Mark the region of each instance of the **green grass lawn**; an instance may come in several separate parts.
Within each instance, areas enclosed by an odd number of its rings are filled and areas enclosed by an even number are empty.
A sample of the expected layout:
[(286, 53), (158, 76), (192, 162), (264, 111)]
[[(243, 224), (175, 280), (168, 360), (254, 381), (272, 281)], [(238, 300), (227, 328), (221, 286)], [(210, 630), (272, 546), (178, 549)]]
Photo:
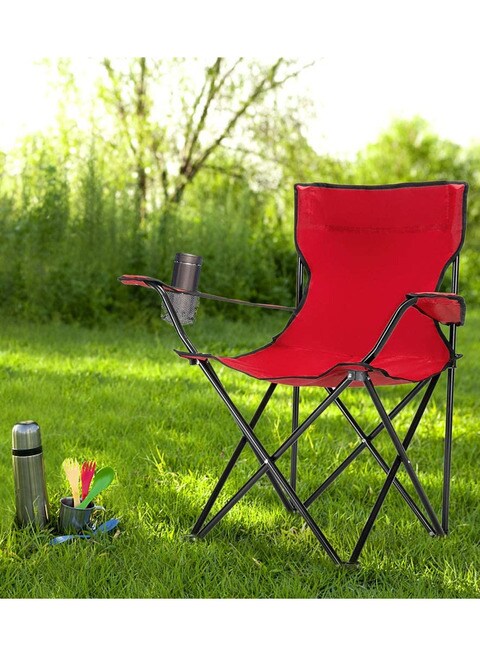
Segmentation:
[[(466, 355), (459, 363), (452, 472), (451, 531), (447, 538), (430, 538), (395, 490), (391, 491), (362, 554), (360, 568), (352, 570), (334, 566), (299, 516), (286, 513), (264, 477), (205, 539), (192, 543), (186, 538), (238, 440), (238, 429), (198, 366), (190, 366), (171, 351), (179, 345), (172, 328), (161, 321), (153, 331), (138, 325), (119, 325), (91, 330), (72, 326), (17, 323), (3, 320), (0, 336), (1, 412), (0, 471), (0, 598), (479, 598), (480, 543), (479, 434), (480, 314), (471, 312), (459, 334), (459, 351)], [(10, 430), (17, 421), (35, 419), (42, 428), (48, 490), (53, 520), (58, 516), (59, 499), (69, 491), (60, 466), (65, 457), (96, 459), (99, 466), (112, 466), (117, 474), (115, 482), (99, 499), (106, 508), (106, 518), (120, 518), (119, 531), (93, 541), (77, 541), (55, 546), (48, 545), (54, 529), (39, 531), (13, 528), (14, 506)], [(312, 514), (342, 557), (347, 559), (384, 480), (383, 472), (366, 451), (311, 508)], [(305, 499), (358, 442), (337, 408), (331, 408), (299, 441), (299, 495)], [(239, 353), (264, 343), (280, 328), (286, 317), (263, 312), (256, 323), (203, 318), (189, 330), (193, 341), (201, 350)], [(411, 458), (437, 511), (441, 506), (443, 415), (445, 379), (441, 380), (411, 448)], [(274, 450), (289, 433), (291, 389), (279, 386), (257, 428), (269, 449)], [(250, 417), (267, 385), (221, 367), (220, 376), (240, 408)], [(355, 388), (342, 397), (366, 431), (377, 423), (365, 392)], [(246, 448), (218, 503), (226, 500), (258, 468), (254, 456)], [(312, 388), (302, 394), (301, 415), (305, 417), (324, 395), (324, 390)], [(392, 407), (409, 387), (380, 389), (387, 407)], [(387, 437), (383, 432), (374, 443), (390, 463), (394, 455)], [(414, 409), (401, 414), (395, 422), (402, 436)], [(281, 470), (288, 472), (288, 455), (279, 461)], [(410, 492), (410, 482), (402, 471), (400, 478)]]

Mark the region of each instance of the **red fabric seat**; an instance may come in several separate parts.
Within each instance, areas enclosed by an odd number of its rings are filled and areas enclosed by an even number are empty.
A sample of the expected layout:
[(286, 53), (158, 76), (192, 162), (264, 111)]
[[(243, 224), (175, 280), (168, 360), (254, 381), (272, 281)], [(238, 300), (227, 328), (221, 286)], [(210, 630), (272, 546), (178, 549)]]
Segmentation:
[[(375, 386), (413, 382), (428, 378), (444, 369), (450, 360), (450, 353), (446, 350), (445, 356), (432, 360), (425, 357), (378, 357), (373, 366), (363, 366), (358, 364), (358, 358), (322, 351), (318, 349), (308, 349), (300, 347), (285, 348), (274, 343), (262, 350), (249, 354), (242, 355), (237, 358), (208, 356), (229, 367), (259, 379), (295, 386), (312, 386), (335, 387), (344, 379), (349, 370), (363, 370), (370, 371), (370, 377)], [(350, 386), (357, 386), (362, 383), (355, 382)]]
[[(345, 376), (348, 370), (369, 370), (373, 385), (398, 384), (425, 380), (445, 369), (455, 357), (435, 318), (440, 319), (449, 312), (448, 303), (440, 298), (436, 312), (432, 308), (444, 271), (458, 253), (465, 236), (465, 183), (432, 182), (393, 185), (382, 187), (349, 187), (324, 184), (296, 185), (296, 208), (295, 237), (297, 249), (309, 276), (306, 294), (284, 330), (268, 345), (255, 351), (234, 357), (206, 354), (196, 358), (213, 358), (227, 366), (257, 378), (288, 385), (335, 387)], [(381, 353), (368, 365), (360, 364), (375, 344), (394, 312), (409, 294), (420, 294), (422, 305), (409, 309), (400, 321)]]

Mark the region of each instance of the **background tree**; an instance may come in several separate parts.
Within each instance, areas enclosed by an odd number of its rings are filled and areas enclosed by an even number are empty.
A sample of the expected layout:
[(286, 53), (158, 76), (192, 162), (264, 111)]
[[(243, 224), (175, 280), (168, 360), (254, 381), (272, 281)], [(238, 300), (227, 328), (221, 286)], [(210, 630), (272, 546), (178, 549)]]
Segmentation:
[[(107, 76), (98, 91), (109, 114), (114, 117), (117, 129), (111, 133), (110, 140), (112, 147), (120, 149), (124, 146), (135, 176), (135, 192), (139, 224), (144, 222), (148, 211), (159, 207), (166, 211), (180, 204), (187, 188), (206, 166), (218, 167), (219, 159), (214, 160), (221, 147), (229, 151), (232, 169), (238, 167), (245, 153), (245, 136), (254, 132), (255, 128), (273, 104), (276, 94), (285, 88), (287, 82), (298, 77), (306, 66), (280, 58), (269, 64), (247, 61), (241, 58), (231, 62), (220, 56), (203, 68), (198, 62), (196, 68), (183, 59), (167, 62), (140, 57), (126, 63), (105, 58), (102, 63)], [(286, 119), (285, 111), (280, 111), (277, 104), (274, 116)], [(255, 143), (249, 142), (249, 151), (255, 150)], [(257, 138), (261, 133), (261, 129), (256, 131)], [(225, 172), (230, 172), (227, 164)]]

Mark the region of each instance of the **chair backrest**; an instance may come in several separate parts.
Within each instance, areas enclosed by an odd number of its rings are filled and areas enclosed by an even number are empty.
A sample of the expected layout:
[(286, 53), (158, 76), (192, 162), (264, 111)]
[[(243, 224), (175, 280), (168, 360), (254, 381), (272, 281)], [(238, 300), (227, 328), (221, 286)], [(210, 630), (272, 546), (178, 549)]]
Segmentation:
[[(429, 182), (376, 186), (345, 186), (326, 184), (299, 184), (295, 186), (296, 204), (295, 238), (298, 251), (309, 273), (308, 289), (296, 315), (278, 339), (279, 344), (289, 345), (303, 341), (304, 345), (348, 355), (356, 362), (371, 349), (393, 313), (409, 292), (426, 292), (438, 290), (445, 271), (458, 254), (464, 240), (467, 184), (462, 182)], [(432, 321), (418, 312), (410, 310), (401, 321), (385, 349), (385, 354), (392, 356), (427, 355), (445, 347), (445, 341)]]

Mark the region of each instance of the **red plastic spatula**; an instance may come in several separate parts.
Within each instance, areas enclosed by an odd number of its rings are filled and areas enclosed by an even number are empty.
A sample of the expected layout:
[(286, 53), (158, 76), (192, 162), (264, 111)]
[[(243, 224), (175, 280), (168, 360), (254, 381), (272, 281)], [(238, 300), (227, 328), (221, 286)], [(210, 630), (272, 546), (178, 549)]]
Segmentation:
[(88, 494), (90, 487), (91, 482), (96, 470), (96, 463), (93, 461), (89, 462), (83, 462), (81, 469), (81, 479), (82, 495), (82, 499), (85, 499)]

